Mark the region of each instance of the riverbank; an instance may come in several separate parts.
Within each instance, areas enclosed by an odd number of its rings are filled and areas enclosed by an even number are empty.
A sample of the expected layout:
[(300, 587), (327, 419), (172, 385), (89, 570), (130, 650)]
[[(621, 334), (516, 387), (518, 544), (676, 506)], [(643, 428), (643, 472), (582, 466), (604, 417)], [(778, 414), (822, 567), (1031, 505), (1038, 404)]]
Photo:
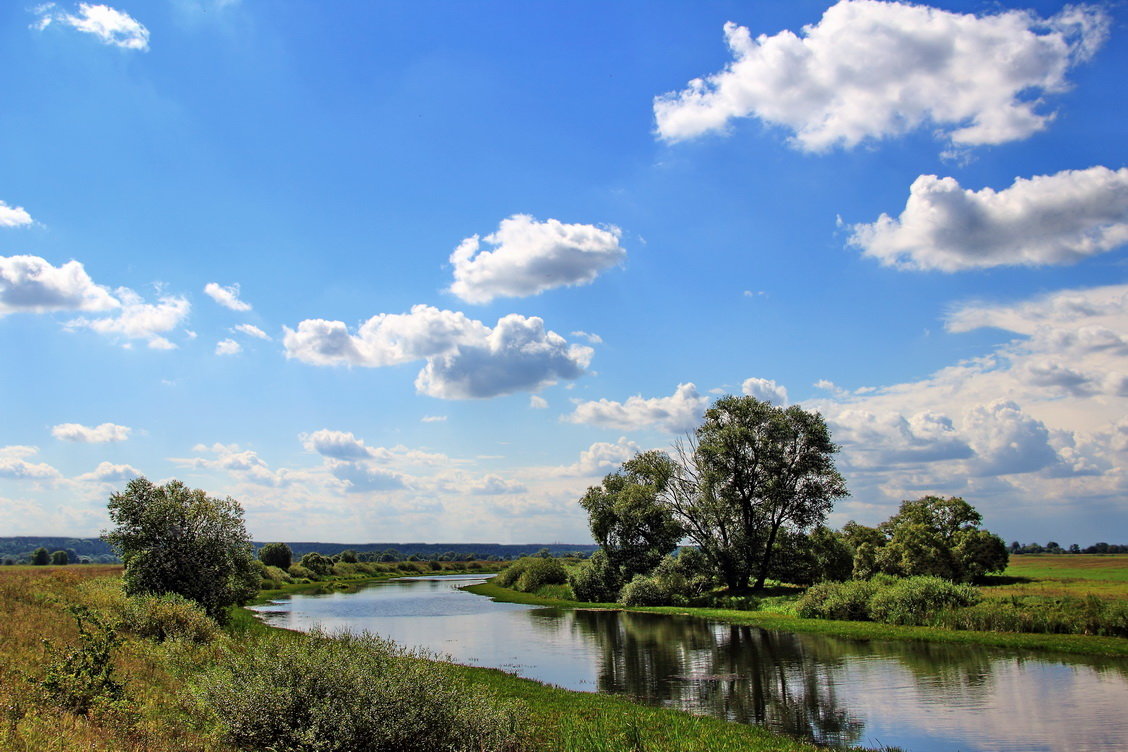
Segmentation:
[[(245, 608), (233, 609), (231, 622), (206, 642), (172, 639), (161, 642), (138, 636), (120, 618), (126, 610), (118, 566), (0, 568), (0, 653), (0, 749), (60, 752), (237, 752), (234, 746), (223, 741), (221, 718), (201, 700), (199, 688), (204, 677), (222, 663), (237, 662), (252, 647), (270, 650), (270, 640), (307, 640), (307, 635), (270, 628)], [(818, 752), (819, 748), (763, 729), (634, 703), (619, 697), (563, 690), (491, 669), (436, 663), (435, 670), (457, 678), (469, 695), (521, 703), (513, 752)], [(121, 697), (97, 701), (88, 712), (76, 713), (63, 707), (43, 679), (69, 651), (84, 646), (70, 612), (73, 607), (85, 609), (121, 640), (112, 651), (112, 674), (122, 687)], [(298, 584), (260, 594), (264, 601), (298, 590), (351, 588), (364, 584), (361, 579)], [(108, 634), (102, 626), (92, 631), (94, 635)]]
[(666, 606), (646, 607), (627, 607), (613, 603), (595, 604), (526, 593), (487, 583), (462, 588), (469, 592), (503, 602), (573, 609), (601, 609), (688, 616), (737, 625), (753, 626), (778, 631), (812, 633), (858, 640), (906, 640), (995, 647), (1019, 650), (1047, 651), (1071, 654), (1124, 658), (1128, 657), (1128, 638), (1079, 635), (1035, 634), (954, 630), (930, 627), (908, 627), (861, 621), (839, 621), (803, 618), (777, 611), (766, 610), (754, 611)]

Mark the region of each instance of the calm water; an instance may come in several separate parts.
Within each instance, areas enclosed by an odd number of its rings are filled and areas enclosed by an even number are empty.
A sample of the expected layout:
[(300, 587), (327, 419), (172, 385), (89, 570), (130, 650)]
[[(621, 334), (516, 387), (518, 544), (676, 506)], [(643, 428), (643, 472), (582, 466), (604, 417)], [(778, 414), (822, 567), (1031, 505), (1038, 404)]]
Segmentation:
[(1128, 750), (1128, 661), (1010, 653), (998, 650), (919, 643), (855, 641), (726, 625), (685, 617), (592, 611), (565, 611), (494, 602), (456, 589), (481, 578), (444, 578), (379, 582), (354, 593), (294, 596), (257, 609), (273, 625), (296, 629), (367, 630), (404, 644), (428, 649), (462, 663), (492, 667), (572, 689), (623, 694), (648, 703), (672, 706), (746, 723), (759, 723), (825, 744), (896, 745), (914, 752), (1035, 752), (1046, 750), (1077, 752)]

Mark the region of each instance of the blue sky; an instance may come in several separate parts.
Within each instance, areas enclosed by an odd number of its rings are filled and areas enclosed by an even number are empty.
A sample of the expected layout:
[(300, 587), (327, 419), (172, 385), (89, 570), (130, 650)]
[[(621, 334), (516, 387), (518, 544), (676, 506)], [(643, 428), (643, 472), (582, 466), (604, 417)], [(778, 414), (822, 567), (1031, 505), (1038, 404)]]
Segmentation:
[(6, 76), (0, 146), (0, 534), (95, 534), (106, 525), (105, 498), (133, 475), (173, 479), (241, 500), (257, 540), (589, 541), (578, 496), (637, 450), (670, 447), (719, 393), (744, 393), (819, 410), (829, 419), (852, 494), (829, 520), (877, 523), (903, 499), (932, 493), (964, 495), (1005, 539), (1088, 543), (1128, 537), (1128, 175), (1125, 130), (1128, 11), (1116, 4), (808, 2), (270, 3), (247, 0), (114, 0), (113, 4), (8, 4), (0, 8), (0, 55)]

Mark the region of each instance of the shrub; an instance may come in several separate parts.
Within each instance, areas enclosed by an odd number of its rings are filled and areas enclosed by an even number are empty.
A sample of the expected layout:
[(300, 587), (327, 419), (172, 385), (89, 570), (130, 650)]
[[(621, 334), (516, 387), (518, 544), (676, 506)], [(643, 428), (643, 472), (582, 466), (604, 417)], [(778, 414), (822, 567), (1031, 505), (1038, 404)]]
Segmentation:
[(974, 586), (956, 584), (938, 577), (928, 576), (918, 576), (903, 579), (878, 588), (869, 601), (869, 615), (872, 620), (885, 623), (905, 625), (923, 625), (929, 623), (939, 611), (973, 605), (979, 602), (982, 596)]
[(304, 555), (300, 560), (300, 565), (314, 572), (321, 577), (327, 576), (331, 574), (334, 562), (330, 558), (315, 552), (311, 552)]
[(265, 544), (258, 552), (258, 557), (265, 565), (279, 568), (284, 570), (289, 568), (293, 562), (292, 559), (292, 551), (288, 545), (280, 542)]
[(670, 598), (670, 593), (664, 589), (656, 578), (637, 574), (634, 579), (623, 587), (618, 596), (619, 602), (626, 606), (656, 606), (669, 604)]
[(825, 582), (812, 586), (799, 599), (796, 604), (796, 614), (803, 618), (817, 618), (841, 620), (867, 620), (869, 616), (869, 600), (878, 588), (873, 581), (859, 580), (842, 582)]
[(114, 703), (124, 698), (123, 685), (115, 678), (112, 652), (123, 642), (115, 629), (96, 613), (85, 606), (71, 606), (69, 610), (76, 622), (79, 639), (78, 645), (64, 653), (49, 645), (48, 667), (44, 677), (36, 682), (50, 704), (84, 716), (96, 706)]
[(316, 572), (307, 568), (300, 563), (291, 565), (288, 570), (289, 575), (295, 580), (315, 580), (319, 578)]
[(523, 592), (534, 593), (542, 587), (548, 585), (557, 585), (567, 583), (567, 573), (562, 564), (555, 559), (551, 559), (531, 557), (527, 559), (527, 563), (514, 585), (516, 589)]
[(594, 552), (590, 558), (582, 562), (569, 574), (568, 581), (576, 600), (585, 602), (602, 603), (614, 602), (623, 584), (616, 568), (611, 565), (603, 551), (599, 550)]
[(151, 595), (130, 597), (125, 604), (124, 627), (139, 636), (160, 641), (175, 639), (201, 644), (210, 642), (219, 635), (219, 627), (199, 605), (175, 593), (169, 593), (156, 596)]
[(226, 665), (213, 670), (204, 680), (202, 694), (223, 727), (228, 742), (239, 749), (259, 752), (313, 750), (320, 752), (428, 752), (435, 750), (489, 752), (516, 748), (517, 705), (501, 703), (482, 686), (467, 687), (457, 682), (443, 665), (413, 658), (397, 645), (372, 635), (343, 635), (332, 637), (315, 631), (304, 637), (270, 635), (248, 646), (246, 654), (232, 656)]

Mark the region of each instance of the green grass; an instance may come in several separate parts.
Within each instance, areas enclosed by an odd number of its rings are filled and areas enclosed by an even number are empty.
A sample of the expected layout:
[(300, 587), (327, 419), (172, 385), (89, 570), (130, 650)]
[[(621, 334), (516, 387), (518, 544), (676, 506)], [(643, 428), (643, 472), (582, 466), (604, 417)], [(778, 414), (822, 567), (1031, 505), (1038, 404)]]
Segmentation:
[(614, 603), (594, 604), (548, 598), (501, 588), (488, 583), (470, 586), (464, 590), (500, 601), (563, 608), (596, 608), (692, 616), (732, 624), (754, 626), (772, 630), (809, 633), (863, 640), (906, 640), (1046, 651), (1085, 655), (1128, 657), (1128, 638), (1078, 635), (1028, 634), (953, 630), (931, 627), (909, 627), (858, 621), (840, 621), (798, 618), (776, 604), (773, 611), (742, 611), (723, 609), (672, 607), (639, 607), (627, 609)]
[(1069, 596), (1080, 597), (1095, 595), (1103, 598), (1128, 600), (1128, 554), (1101, 555), (1089, 554), (1027, 554), (1011, 556), (1009, 566), (1002, 576), (990, 578), (989, 584), (982, 589), (986, 597), (1036, 596), (1052, 598)]

